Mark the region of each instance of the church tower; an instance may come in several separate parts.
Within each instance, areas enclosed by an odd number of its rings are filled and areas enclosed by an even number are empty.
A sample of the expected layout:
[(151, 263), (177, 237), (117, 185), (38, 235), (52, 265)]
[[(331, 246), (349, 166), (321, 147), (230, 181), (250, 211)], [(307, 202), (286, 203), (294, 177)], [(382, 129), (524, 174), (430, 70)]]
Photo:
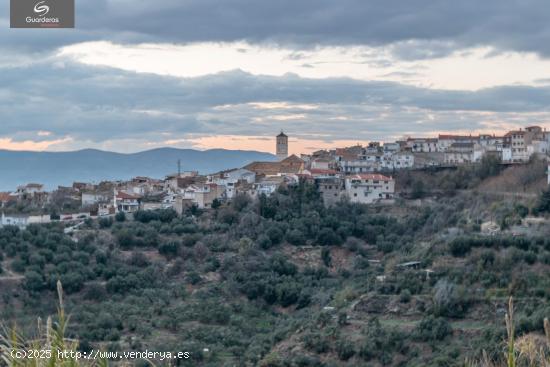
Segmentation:
[(276, 138), (276, 155), (279, 160), (282, 160), (288, 157), (288, 136), (286, 135), (281, 131), (281, 132)]

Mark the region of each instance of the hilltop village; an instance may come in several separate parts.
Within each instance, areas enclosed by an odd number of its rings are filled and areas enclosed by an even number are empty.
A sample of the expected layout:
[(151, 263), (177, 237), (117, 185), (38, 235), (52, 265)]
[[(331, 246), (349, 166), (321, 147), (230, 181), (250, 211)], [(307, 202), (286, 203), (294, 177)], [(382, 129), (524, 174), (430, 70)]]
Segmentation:
[(198, 171), (181, 171), (168, 175), (163, 179), (136, 177), (128, 181), (106, 181), (98, 183), (75, 182), (71, 187), (60, 187), (48, 193), (41, 184), (31, 183), (18, 187), (15, 191), (0, 193), (1, 225), (15, 225), (23, 227), (33, 223), (46, 223), (57, 220), (72, 221), (93, 217), (111, 216), (121, 212), (132, 213), (140, 210), (173, 209), (180, 214), (191, 208), (204, 209), (215, 208), (239, 195), (245, 195), (254, 198), (264, 195), (269, 196), (282, 186), (295, 185), (301, 180), (316, 184), (326, 206), (330, 206), (345, 198), (353, 203), (374, 204), (392, 204), (397, 194), (394, 176), (397, 171), (449, 168), (480, 163), (483, 157), (493, 157), (505, 165), (525, 164), (534, 156), (547, 158), (550, 147), (550, 133), (537, 126), (508, 132), (504, 136), (486, 135), (442, 135), (432, 138), (411, 138), (389, 143), (370, 142), (367, 146), (358, 145), (350, 147), (316, 151), (311, 154), (289, 155), (289, 137), (282, 132), (276, 136), (276, 161), (253, 162), (245, 166), (201, 176)]

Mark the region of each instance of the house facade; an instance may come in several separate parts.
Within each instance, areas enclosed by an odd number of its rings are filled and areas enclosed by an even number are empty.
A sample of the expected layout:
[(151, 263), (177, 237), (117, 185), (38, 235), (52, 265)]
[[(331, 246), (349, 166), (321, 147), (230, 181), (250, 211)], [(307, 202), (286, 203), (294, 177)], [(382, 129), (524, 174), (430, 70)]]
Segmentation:
[(351, 202), (367, 204), (371, 204), (377, 202), (393, 200), (395, 193), (395, 183), (394, 178), (379, 174), (356, 174), (345, 178), (345, 188), (346, 194)]
[(140, 209), (141, 197), (137, 196), (121, 191), (115, 191), (114, 200), (114, 206), (117, 212), (134, 213)]

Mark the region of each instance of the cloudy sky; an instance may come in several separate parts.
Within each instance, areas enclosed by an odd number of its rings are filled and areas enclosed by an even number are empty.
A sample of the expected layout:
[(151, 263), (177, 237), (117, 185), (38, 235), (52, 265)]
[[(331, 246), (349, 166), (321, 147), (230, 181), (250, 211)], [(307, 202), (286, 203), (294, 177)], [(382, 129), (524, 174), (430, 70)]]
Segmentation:
[(536, 124), (550, 128), (550, 8), (544, 0), (385, 0), (76, 0), (76, 29), (9, 29), (9, 1), (0, 2), (0, 149), (58, 151), (91, 148), (130, 152), (165, 146), (206, 149), (214, 147), (274, 151), (273, 137), (282, 129), (290, 136), (292, 153), (372, 141), (390, 141), (407, 136), (435, 135), (440, 132), (478, 133), (483, 132), (500, 134), (506, 130)]

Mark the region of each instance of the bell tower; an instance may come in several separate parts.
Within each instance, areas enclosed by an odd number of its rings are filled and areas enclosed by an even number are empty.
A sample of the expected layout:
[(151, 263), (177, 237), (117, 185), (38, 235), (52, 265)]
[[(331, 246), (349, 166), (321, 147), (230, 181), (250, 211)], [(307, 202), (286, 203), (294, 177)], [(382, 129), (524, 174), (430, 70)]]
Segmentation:
[(288, 136), (283, 133), (283, 131), (281, 131), (281, 132), (276, 138), (276, 155), (279, 160), (282, 160), (288, 157)]

